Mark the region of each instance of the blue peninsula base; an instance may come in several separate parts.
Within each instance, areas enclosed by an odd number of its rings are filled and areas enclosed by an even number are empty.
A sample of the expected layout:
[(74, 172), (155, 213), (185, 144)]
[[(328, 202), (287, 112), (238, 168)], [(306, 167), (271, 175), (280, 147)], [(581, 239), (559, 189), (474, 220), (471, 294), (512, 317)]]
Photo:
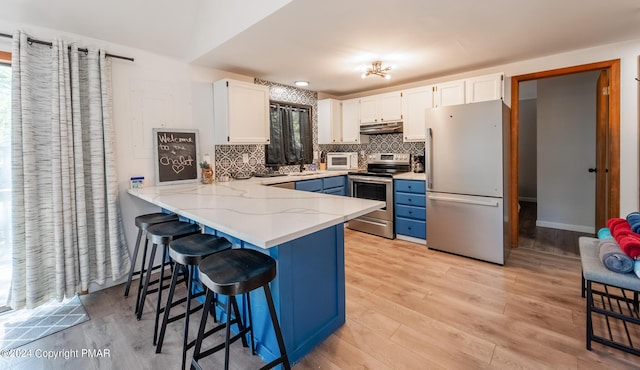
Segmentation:
[[(324, 340), (345, 323), (345, 282), (344, 259), (344, 230), (342, 223), (271, 248), (261, 248), (207, 227), (205, 232), (225, 237), (233, 243), (235, 248), (250, 248), (272, 256), (277, 262), (277, 276), (270, 284), (276, 310), (290, 361), (292, 365), (298, 362), (317, 345)], [(250, 293), (255, 340), (258, 355), (268, 363), (280, 356), (276, 339), (262, 288)], [(245, 300), (238, 298), (241, 311), (246, 317)], [(226, 302), (225, 297), (221, 297), (221, 303)]]

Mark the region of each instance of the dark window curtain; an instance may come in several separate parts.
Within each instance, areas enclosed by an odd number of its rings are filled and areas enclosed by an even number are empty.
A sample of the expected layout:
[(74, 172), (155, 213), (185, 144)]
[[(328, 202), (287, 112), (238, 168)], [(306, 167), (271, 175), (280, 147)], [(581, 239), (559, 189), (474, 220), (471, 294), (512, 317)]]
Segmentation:
[(311, 163), (312, 159), (312, 134), (310, 118), (310, 107), (278, 103), (271, 103), (270, 108), (271, 121), (270, 144), (266, 146), (266, 165), (288, 165), (302, 163)]

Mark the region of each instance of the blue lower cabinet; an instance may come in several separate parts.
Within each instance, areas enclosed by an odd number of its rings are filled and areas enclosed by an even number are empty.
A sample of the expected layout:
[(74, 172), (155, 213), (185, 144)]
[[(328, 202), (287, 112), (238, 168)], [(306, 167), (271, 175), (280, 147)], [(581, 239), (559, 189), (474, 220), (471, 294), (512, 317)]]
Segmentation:
[(398, 217), (396, 217), (396, 233), (413, 237), (421, 239), (426, 239), (426, 221), (415, 220)]
[(426, 191), (425, 181), (421, 180), (395, 180), (395, 186), (394, 188), (397, 192), (406, 193), (420, 194), (425, 195)]
[(394, 180), (395, 227), (397, 235), (403, 235), (419, 239), (426, 240), (426, 204), (425, 181), (419, 180)]
[(426, 194), (421, 194), (403, 193), (396, 191), (396, 198), (395, 200), (397, 204), (402, 204), (420, 207), (425, 208), (426, 206)]
[(343, 187), (338, 187), (336, 188), (326, 189), (322, 191), (326, 194), (329, 194), (342, 196), (346, 196), (345, 188)]
[(397, 204), (395, 208), (396, 212), (396, 217), (407, 218), (419, 220), (426, 221), (426, 212), (425, 207), (420, 207), (405, 205)]
[[(205, 232), (226, 237), (233, 243), (233, 248), (248, 248), (257, 250), (274, 258), (277, 263), (277, 275), (270, 284), (274, 300), (274, 304), (290, 361), (292, 365), (298, 362), (314, 348), (344, 324), (346, 319), (344, 255), (344, 228), (341, 223), (268, 249), (264, 249), (207, 227)], [(280, 356), (263, 289), (259, 288), (250, 293), (252, 316), (257, 353), (267, 363)], [(236, 296), (241, 314), (247, 317), (246, 300), (243, 296)], [(225, 317), (224, 304), (215, 308), (220, 316)], [(220, 294), (219, 299), (224, 303), (227, 298)], [(199, 297), (201, 303), (205, 297)], [(234, 325), (231, 329), (236, 332)]]
[(335, 177), (330, 177), (318, 179), (303, 180), (295, 182), (295, 189), (298, 190), (313, 192), (322, 192), (328, 194), (347, 196), (346, 186), (347, 180), (347, 176), (333, 176)]
[(306, 191), (311, 192), (322, 192), (323, 188), (323, 183), (322, 179), (313, 179), (309, 180), (295, 181), (295, 189), (298, 190)]
[(324, 189), (343, 187), (343, 189), (346, 185), (346, 176), (334, 176), (336, 177), (331, 177), (323, 178), (323, 185)]

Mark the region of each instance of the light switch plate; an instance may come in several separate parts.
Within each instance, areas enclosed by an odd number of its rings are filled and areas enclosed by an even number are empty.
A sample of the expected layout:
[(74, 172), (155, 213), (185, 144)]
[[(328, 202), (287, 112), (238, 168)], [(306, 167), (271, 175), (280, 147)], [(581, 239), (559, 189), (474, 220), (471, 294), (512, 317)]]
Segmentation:
[(243, 163), (249, 163), (249, 157), (248, 153), (243, 153), (242, 156)]

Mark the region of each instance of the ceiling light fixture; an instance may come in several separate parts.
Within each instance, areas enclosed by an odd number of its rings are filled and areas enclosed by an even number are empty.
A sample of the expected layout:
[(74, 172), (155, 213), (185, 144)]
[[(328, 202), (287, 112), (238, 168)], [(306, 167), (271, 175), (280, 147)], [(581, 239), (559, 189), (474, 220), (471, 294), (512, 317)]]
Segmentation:
[(303, 87), (309, 86), (309, 82), (307, 81), (295, 81), (295, 83), (294, 83), (296, 86)]
[(362, 73), (361, 78), (365, 78), (370, 75), (377, 75), (386, 79), (390, 79), (391, 75), (390, 77), (389, 71), (393, 68), (390, 66), (383, 66), (381, 61), (374, 61), (370, 67), (366, 68), (366, 70)]

